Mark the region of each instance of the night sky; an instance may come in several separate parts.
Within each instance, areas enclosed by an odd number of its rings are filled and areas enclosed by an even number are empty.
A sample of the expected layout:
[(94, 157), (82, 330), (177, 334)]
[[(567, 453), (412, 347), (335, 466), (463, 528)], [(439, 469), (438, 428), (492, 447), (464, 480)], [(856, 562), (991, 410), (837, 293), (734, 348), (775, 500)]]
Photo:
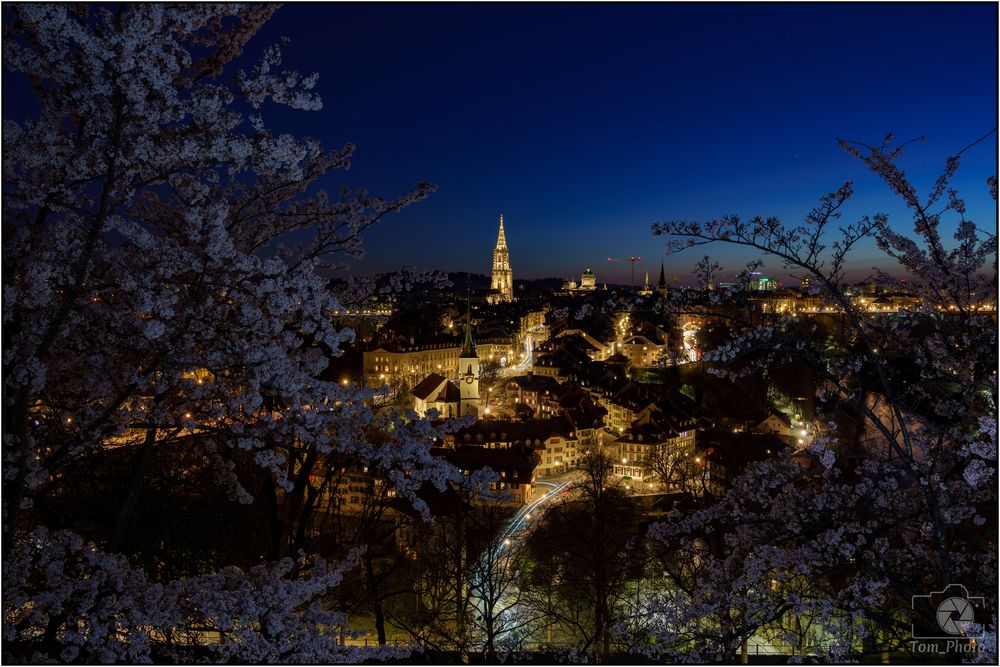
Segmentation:
[[(608, 265), (607, 256), (643, 255), (636, 274), (657, 276), (665, 242), (650, 235), (651, 221), (684, 218), (705, 219), (729, 213), (773, 215), (795, 225), (822, 195), (848, 179), (856, 181), (857, 197), (844, 213), (847, 220), (886, 210), (900, 229), (911, 230), (910, 218), (882, 184), (836, 146), (837, 136), (876, 144), (887, 131), (902, 139), (928, 137), (907, 152), (903, 165), (919, 186), (928, 187), (949, 155), (995, 128), (997, 115), (997, 6), (993, 4), (585, 4), (304, 4), (286, 4), (247, 48), (248, 56), (286, 36), (286, 65), (320, 74), (321, 112), (269, 112), (271, 127), (319, 137), (329, 147), (353, 140), (359, 147), (350, 172), (338, 172), (328, 185), (366, 186), (371, 193), (393, 197), (426, 180), (440, 188), (431, 198), (392, 217), (367, 236), (368, 257), (352, 270), (362, 273), (390, 270), (405, 264), (488, 273), (500, 213), (504, 213), (514, 277), (576, 276), (592, 265), (600, 282), (628, 283), (628, 263)], [(969, 204), (969, 215), (987, 230), (996, 227), (996, 210), (984, 180), (997, 171), (995, 135), (969, 152), (955, 182)], [(732, 272), (747, 257), (711, 246), (667, 258), (668, 275), (683, 274), (706, 251)], [(872, 246), (856, 258), (853, 275), (863, 276), (874, 263), (891, 268)], [(779, 264), (766, 264), (765, 271), (783, 278)]]

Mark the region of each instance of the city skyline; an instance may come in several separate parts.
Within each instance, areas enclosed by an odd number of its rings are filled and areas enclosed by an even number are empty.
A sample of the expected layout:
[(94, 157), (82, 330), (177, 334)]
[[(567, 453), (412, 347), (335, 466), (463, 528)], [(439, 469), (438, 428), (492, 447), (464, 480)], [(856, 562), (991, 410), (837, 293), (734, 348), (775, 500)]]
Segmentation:
[[(321, 74), (317, 86), (326, 106), (317, 113), (275, 111), (275, 123), (316, 135), (331, 147), (350, 140), (358, 145), (350, 173), (337, 176), (381, 196), (394, 196), (425, 180), (439, 189), (425, 201), (387, 219), (366, 236), (367, 257), (350, 271), (361, 274), (395, 270), (405, 263), (488, 275), (497, 221), (504, 214), (517, 278), (575, 277), (590, 265), (604, 281), (628, 284), (628, 265), (607, 265), (607, 256), (642, 256), (641, 270), (658, 271), (665, 243), (649, 233), (653, 220), (708, 219), (728, 214), (778, 216), (786, 224), (797, 224), (825, 193), (852, 179), (858, 193), (844, 210), (844, 221), (884, 211), (901, 231), (911, 231), (910, 218), (880, 181), (835, 145), (838, 137), (876, 144), (889, 131), (900, 140), (926, 135), (928, 141), (911, 146), (901, 163), (919, 187), (929, 188), (947, 157), (987, 133), (996, 123), (995, 89), (982, 83), (995, 79), (995, 5), (628, 5), (430, 5), (410, 6), (347, 5), (282, 7), (249, 46), (263, 47), (287, 36), (286, 64)], [(966, 154), (955, 183), (967, 199), (970, 217), (986, 229), (996, 225), (995, 211), (982, 176), (995, 171), (995, 136)], [(859, 248), (849, 270), (853, 279), (865, 278), (873, 265), (893, 270), (872, 243)], [(684, 277), (702, 253), (692, 251), (665, 258), (669, 274)], [(736, 273), (750, 257), (725, 248), (711, 248), (726, 273)], [(335, 22), (344, 38), (331, 45), (316, 35)], [(939, 87), (963, 90), (960, 104)], [(764, 270), (780, 276), (782, 267), (765, 265)]]
[[(349, 262), (349, 273), (361, 275), (395, 271), (405, 265), (488, 275), (498, 216), (504, 215), (518, 279), (577, 278), (589, 265), (604, 283), (629, 284), (629, 266), (607, 263), (607, 257), (640, 256), (639, 274), (657, 271), (664, 260), (669, 275), (685, 280), (702, 253), (696, 250), (665, 257), (665, 239), (651, 236), (651, 223), (680, 219), (707, 220), (728, 214), (776, 216), (785, 224), (798, 224), (823, 195), (852, 179), (857, 194), (843, 209), (845, 223), (883, 211), (899, 232), (913, 231), (909, 214), (878, 179), (836, 145), (837, 137), (874, 144), (891, 131), (898, 141), (927, 137), (910, 145), (900, 164), (922, 192), (930, 188), (948, 157), (992, 131), (996, 117), (996, 78), (995, 4), (644, 5), (396, 5), (392, 4), (284, 5), (248, 43), (237, 65), (249, 69), (262, 49), (287, 39), (282, 65), (317, 74), (322, 110), (302, 111), (266, 104), (263, 114), (276, 130), (316, 137), (327, 150), (355, 142), (351, 168), (320, 180), (329, 191), (365, 186), (374, 196), (395, 197), (426, 181), (438, 188), (428, 199), (387, 217), (364, 235), (366, 258)], [(966, 153), (954, 182), (966, 199), (969, 217), (985, 229), (996, 227), (996, 211), (983, 177), (996, 172), (996, 133)], [(37, 111), (25, 79), (14, 72), (6, 80), (5, 117), (22, 118)], [(862, 281), (874, 266), (893, 272), (897, 268), (869, 241), (858, 246), (848, 264), (848, 278)], [(751, 257), (746, 252), (715, 246), (708, 250), (727, 276), (737, 274)], [(790, 276), (773, 261), (762, 269), (784, 280)], [(331, 25), (343, 26), (334, 42), (321, 38)], [(943, 235), (949, 243), (955, 227), (946, 221)], [(942, 86), (963, 92), (958, 104)]]

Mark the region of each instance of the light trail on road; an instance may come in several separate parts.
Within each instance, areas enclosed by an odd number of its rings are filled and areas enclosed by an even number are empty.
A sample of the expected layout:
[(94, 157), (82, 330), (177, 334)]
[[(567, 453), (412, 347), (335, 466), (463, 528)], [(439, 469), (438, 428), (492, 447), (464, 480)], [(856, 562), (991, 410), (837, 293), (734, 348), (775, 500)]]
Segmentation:
[[(536, 482), (543, 485), (552, 486), (553, 490), (545, 493), (539, 498), (521, 508), (514, 516), (501, 534), (502, 538), (512, 538), (532, 513), (535, 510), (541, 505), (555, 498), (558, 493), (572, 485), (572, 480), (568, 480), (558, 485), (547, 482)], [(535, 519), (545, 514), (541, 511)], [(501, 551), (504, 545), (500, 544)]]
[[(479, 573), (498, 566), (506, 570), (512, 563), (501, 560), (501, 555), (505, 547), (509, 546), (524, 533), (529, 521), (541, 519), (546, 511), (561, 494), (572, 486), (574, 480), (567, 480), (559, 484), (539, 481), (535, 484), (553, 487), (540, 497), (522, 507), (518, 510), (499, 534), (495, 547), (491, 547), (480, 557), (479, 566), (475, 569), (471, 583), (474, 590), (480, 585)], [(504, 593), (501, 598), (496, 600), (496, 618), (499, 619), (511, 611), (513, 605), (504, 604), (508, 600), (519, 598), (516, 582), (511, 582), (514, 591)], [(483, 599), (474, 593), (471, 600), (474, 609), (480, 614), (484, 613)], [(499, 640), (511, 630), (504, 630), (496, 635)]]

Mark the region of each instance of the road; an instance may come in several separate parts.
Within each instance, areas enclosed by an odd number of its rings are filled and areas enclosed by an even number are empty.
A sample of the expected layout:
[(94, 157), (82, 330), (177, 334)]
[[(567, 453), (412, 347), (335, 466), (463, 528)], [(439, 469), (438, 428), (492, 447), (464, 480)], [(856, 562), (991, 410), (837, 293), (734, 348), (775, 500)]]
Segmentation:
[[(539, 496), (525, 505), (513, 516), (502, 533), (505, 543), (500, 543), (500, 550), (512, 539), (520, 539), (525, 536), (521, 534), (522, 530), (530, 526), (530, 522), (537, 522), (554, 503), (561, 492), (570, 488), (573, 483), (572, 478), (561, 482), (536, 481), (536, 490), (532, 497)], [(537, 493), (543, 485), (546, 490)]]
[(532, 367), (535, 346), (534, 343), (534, 335), (543, 330), (544, 326), (532, 328), (526, 332), (524, 343), (524, 358), (518, 363), (501, 370), (504, 375), (516, 375), (524, 373)]

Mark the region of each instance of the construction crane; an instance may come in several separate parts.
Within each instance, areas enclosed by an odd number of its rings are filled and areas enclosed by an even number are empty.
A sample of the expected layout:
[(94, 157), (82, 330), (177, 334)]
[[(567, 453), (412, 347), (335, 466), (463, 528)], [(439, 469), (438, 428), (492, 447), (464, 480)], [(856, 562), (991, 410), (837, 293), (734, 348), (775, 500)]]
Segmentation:
[(634, 266), (636, 262), (641, 261), (641, 257), (633, 256), (635, 257), (621, 258), (616, 258), (608, 257), (607, 260), (609, 262), (614, 262), (627, 261), (631, 262), (631, 269), (630, 290), (634, 290)]

